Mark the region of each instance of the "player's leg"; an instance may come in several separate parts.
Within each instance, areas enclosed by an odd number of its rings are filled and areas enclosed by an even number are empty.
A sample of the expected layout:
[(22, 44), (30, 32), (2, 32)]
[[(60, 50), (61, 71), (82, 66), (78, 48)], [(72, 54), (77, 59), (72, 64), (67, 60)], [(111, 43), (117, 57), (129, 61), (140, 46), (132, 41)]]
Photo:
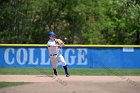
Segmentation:
[(70, 75), (68, 71), (67, 65), (63, 66), (63, 67), (65, 71), (66, 77), (69, 77)]
[(54, 74), (55, 75), (57, 76), (58, 75), (57, 70), (58, 62), (56, 56), (52, 56), (50, 57), (51, 59), (51, 63), (53, 68)]
[(69, 77), (70, 76), (68, 71), (67, 64), (63, 56), (60, 54), (59, 56), (58, 54), (58, 59), (62, 64), (65, 71), (66, 77)]

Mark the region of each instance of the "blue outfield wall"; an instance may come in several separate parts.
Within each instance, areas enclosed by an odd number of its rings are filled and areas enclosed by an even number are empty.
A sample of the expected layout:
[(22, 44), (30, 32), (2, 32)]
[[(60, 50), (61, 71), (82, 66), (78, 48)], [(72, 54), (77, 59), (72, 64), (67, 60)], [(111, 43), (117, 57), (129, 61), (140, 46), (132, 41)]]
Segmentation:
[[(62, 53), (64, 57), (67, 62), (69, 67), (74, 68), (140, 68), (140, 47), (138, 46), (115, 46), (102, 46), (104, 45), (98, 46), (95, 45), (91, 46), (81, 45), (73, 46), (68, 45), (62, 49)], [(48, 53), (48, 49), (46, 45), (25, 45), (21, 46), (15, 45), (0, 45), (0, 67), (31, 67), (48, 68), (52, 67)], [(59, 62), (58, 66), (61, 67), (61, 62)]]

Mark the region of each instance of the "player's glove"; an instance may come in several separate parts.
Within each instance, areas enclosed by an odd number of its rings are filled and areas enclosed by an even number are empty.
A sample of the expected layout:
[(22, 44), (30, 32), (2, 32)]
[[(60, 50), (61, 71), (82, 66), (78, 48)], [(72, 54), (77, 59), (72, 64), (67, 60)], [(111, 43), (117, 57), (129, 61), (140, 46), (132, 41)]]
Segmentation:
[(64, 46), (64, 42), (60, 39), (55, 39), (56, 44), (60, 46), (57, 47), (62, 48)]

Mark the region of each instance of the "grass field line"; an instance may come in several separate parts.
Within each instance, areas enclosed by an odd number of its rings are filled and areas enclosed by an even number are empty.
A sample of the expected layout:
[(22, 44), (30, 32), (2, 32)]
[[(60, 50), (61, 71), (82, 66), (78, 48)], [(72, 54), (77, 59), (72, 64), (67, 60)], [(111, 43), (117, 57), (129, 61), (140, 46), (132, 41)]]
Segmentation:
[[(71, 75), (75, 75), (88, 76), (140, 76), (140, 69), (120, 69), (104, 68), (95, 69), (91, 68), (69, 68), (69, 71)], [(53, 75), (53, 73), (52, 68), (0, 68), (0, 75)], [(64, 70), (62, 68), (58, 68), (58, 74), (60, 75), (64, 75)]]

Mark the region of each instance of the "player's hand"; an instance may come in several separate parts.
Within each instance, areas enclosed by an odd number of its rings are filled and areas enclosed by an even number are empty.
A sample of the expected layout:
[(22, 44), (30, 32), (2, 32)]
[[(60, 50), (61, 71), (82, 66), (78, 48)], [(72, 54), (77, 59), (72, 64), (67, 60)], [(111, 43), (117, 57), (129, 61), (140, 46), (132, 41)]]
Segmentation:
[(64, 46), (64, 42), (60, 39), (55, 39), (56, 44), (59, 45), (58, 48), (62, 48)]
[(55, 39), (55, 42), (59, 45), (64, 45), (64, 42), (60, 39)]

